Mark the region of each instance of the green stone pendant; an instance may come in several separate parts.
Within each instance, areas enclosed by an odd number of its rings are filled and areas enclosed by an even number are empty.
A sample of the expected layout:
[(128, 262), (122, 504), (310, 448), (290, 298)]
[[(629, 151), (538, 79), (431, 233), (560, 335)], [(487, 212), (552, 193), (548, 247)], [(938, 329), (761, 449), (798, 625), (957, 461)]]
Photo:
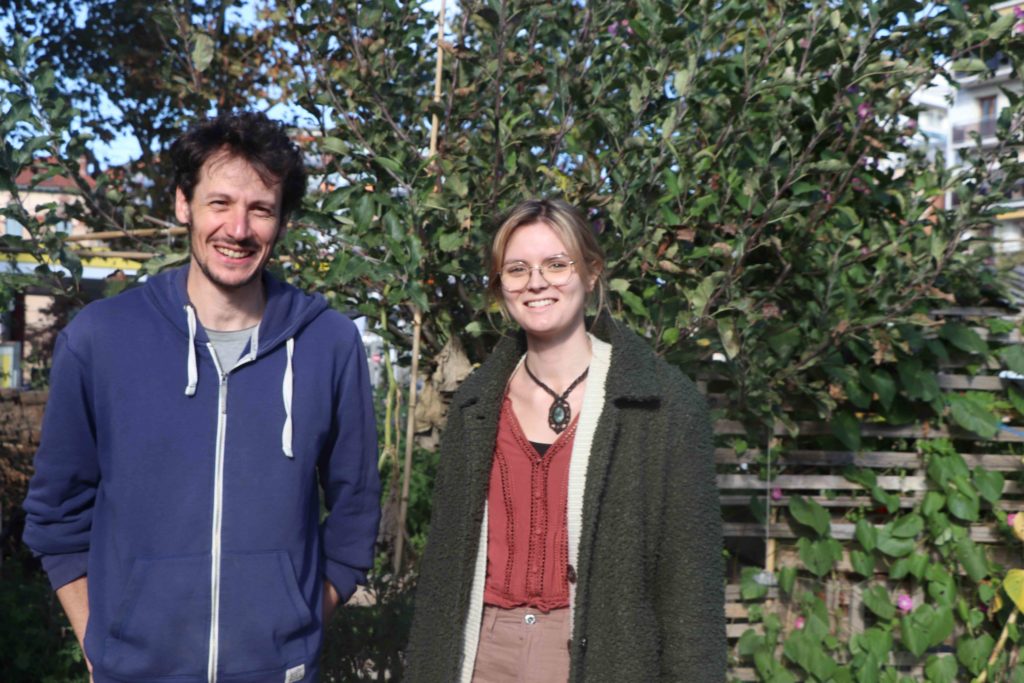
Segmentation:
[(549, 410), (549, 426), (555, 433), (559, 434), (566, 429), (571, 419), (571, 409), (566, 399), (558, 398), (552, 404)]

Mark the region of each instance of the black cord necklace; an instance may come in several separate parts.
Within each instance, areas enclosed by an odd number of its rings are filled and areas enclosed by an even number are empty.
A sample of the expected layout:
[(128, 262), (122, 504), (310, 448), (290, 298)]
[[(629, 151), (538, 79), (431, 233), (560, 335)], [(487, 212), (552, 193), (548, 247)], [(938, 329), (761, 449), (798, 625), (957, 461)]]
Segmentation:
[(567, 399), (571, 393), (588, 375), (589, 367), (582, 372), (561, 395), (558, 394), (535, 376), (530, 370), (524, 358), (523, 365), (529, 377), (550, 395), (554, 400), (550, 407), (548, 416), (549, 426), (555, 433), (559, 434), (566, 429), (571, 420), (571, 409)]

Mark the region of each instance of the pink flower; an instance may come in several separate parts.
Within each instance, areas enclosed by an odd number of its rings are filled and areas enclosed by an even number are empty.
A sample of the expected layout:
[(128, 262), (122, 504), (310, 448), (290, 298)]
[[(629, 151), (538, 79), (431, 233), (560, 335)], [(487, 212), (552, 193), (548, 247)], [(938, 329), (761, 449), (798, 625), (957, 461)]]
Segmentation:
[(1022, 7), (1018, 5), (1018, 6), (1014, 7), (1014, 13), (1017, 18), (1024, 18), (1024, 7)]
[(905, 614), (911, 612), (913, 608), (913, 599), (907, 594), (903, 593), (898, 596), (896, 603), (898, 609)]
[(1014, 524), (1015, 518), (1016, 520), (1017, 513), (1013, 512), (1008, 514), (1006, 520), (1007, 524), (1012, 527)]
[(793, 625), (795, 630), (802, 630), (805, 625), (805, 618), (802, 616), (798, 616), (795, 620)]
[(1013, 29), (1014, 34), (1015, 33), (1024, 33), (1024, 22), (1021, 22), (1016, 24)]
[(857, 108), (857, 115), (859, 119), (863, 120), (867, 118), (871, 115), (872, 111), (870, 104), (866, 102), (862, 102)]
[(798, 42), (798, 46), (802, 49), (808, 49), (810, 46), (810, 41), (806, 38), (801, 38)]
[(782, 499), (782, 490), (778, 487), (772, 488), (770, 495), (773, 501), (778, 501)]
[(634, 31), (630, 26), (630, 20), (624, 19), (617, 22), (612, 22), (607, 29), (608, 33), (614, 36), (616, 35), (620, 29), (623, 30), (624, 34), (633, 35)]
[(909, 119), (906, 124), (906, 128), (909, 130), (913, 130), (917, 128), (917, 121), (912, 119)]

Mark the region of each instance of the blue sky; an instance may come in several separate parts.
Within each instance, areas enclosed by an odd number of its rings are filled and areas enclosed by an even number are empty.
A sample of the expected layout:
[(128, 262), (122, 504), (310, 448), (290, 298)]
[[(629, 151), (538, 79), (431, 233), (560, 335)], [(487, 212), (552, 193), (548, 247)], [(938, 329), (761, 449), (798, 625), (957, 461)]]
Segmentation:
[[(123, 164), (142, 155), (138, 141), (129, 134), (115, 139), (108, 143), (97, 140), (93, 144), (93, 150), (101, 164), (113, 166)], [(233, 24), (253, 24), (256, 20), (256, 0), (246, 0), (242, 8), (233, 10), (228, 14), (228, 20)], [(0, 13), (0, 41), (6, 42), (13, 25), (10, 15)], [(270, 116), (277, 118), (294, 120), (295, 116), (286, 105), (277, 105), (268, 110)], [(120, 112), (112, 102), (106, 100), (99, 103), (100, 112), (116, 121), (120, 116)], [(426, 9), (437, 13), (440, 9), (441, 0), (428, 0), (423, 4)], [(76, 20), (79, 26), (84, 25), (88, 15), (86, 8), (82, 7), (76, 14)], [(446, 14), (450, 17), (455, 8), (456, 0), (446, 0)]]

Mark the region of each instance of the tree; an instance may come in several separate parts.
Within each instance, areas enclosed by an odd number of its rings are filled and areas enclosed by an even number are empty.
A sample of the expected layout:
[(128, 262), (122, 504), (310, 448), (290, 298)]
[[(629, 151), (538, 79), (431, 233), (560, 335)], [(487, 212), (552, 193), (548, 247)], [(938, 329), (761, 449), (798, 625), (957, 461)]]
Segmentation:
[[(102, 28), (95, 42), (77, 29), (83, 50), (66, 45), (63, 28), (34, 42), (14, 35), (3, 43), (1, 183), (44, 153), (61, 160), (47, 172), (65, 173), (90, 144), (88, 134), (112, 132), (101, 120), (100, 93), (109, 93), (152, 156), (131, 169), (143, 182), (97, 168), (97, 188), (84, 192), (76, 213), (93, 226), (140, 226), (142, 214), (169, 219), (169, 192), (156, 159), (182, 121), (200, 112), (283, 100), (309, 151), (318, 184), (283, 242), (281, 273), (301, 286), (320, 290), (340, 309), (358, 309), (391, 344), (408, 352), (414, 311), (429, 312), (423, 324), (425, 364), (453, 337), (462, 340), (472, 360), (482, 360), (504, 325), (483, 297), (488, 272), (483, 250), (499, 213), (524, 196), (559, 194), (588, 211), (607, 251), (614, 312), (689, 374), (712, 374), (727, 396), (724, 414), (747, 422), (752, 437), (762, 438), (778, 420), (794, 432), (803, 416), (829, 417), (838, 443), (857, 448), (855, 411), (866, 411), (887, 422), (952, 421), (983, 432), (992, 426), (998, 405), (968, 405), (933, 390), (934, 364), (953, 348), (982, 363), (992, 352), (955, 324), (936, 328), (926, 314), (937, 305), (996, 301), (1000, 288), (984, 235), (1020, 177), (1021, 101), (1014, 93), (1000, 119), (996, 149), (966, 155), (955, 171), (929, 152), (915, 128), (914, 93), (957, 72), (984, 74), (997, 54), (1019, 70), (1024, 48), (1016, 16), (962, 3), (925, 4), (908, 0), (743, 3), (711, 0), (541, 3), (522, 0), (465, 0), (443, 34), (443, 97), (433, 103), (434, 16), (419, 3), (311, 1), (260, 5), (248, 25), (231, 22), (232, 3), (177, 3), (149, 15), (131, 3), (87, 3)], [(74, 267), (74, 249), (39, 226), (28, 248)], [(162, 245), (150, 268), (173, 261), (184, 245)], [(440, 121), (439, 155), (428, 158), (430, 118)], [(62, 11), (24, 1), (17, 11), (45, 18)], [(1011, 350), (997, 356), (1011, 368), (1022, 360)], [(29, 219), (17, 202), (2, 211)]]

